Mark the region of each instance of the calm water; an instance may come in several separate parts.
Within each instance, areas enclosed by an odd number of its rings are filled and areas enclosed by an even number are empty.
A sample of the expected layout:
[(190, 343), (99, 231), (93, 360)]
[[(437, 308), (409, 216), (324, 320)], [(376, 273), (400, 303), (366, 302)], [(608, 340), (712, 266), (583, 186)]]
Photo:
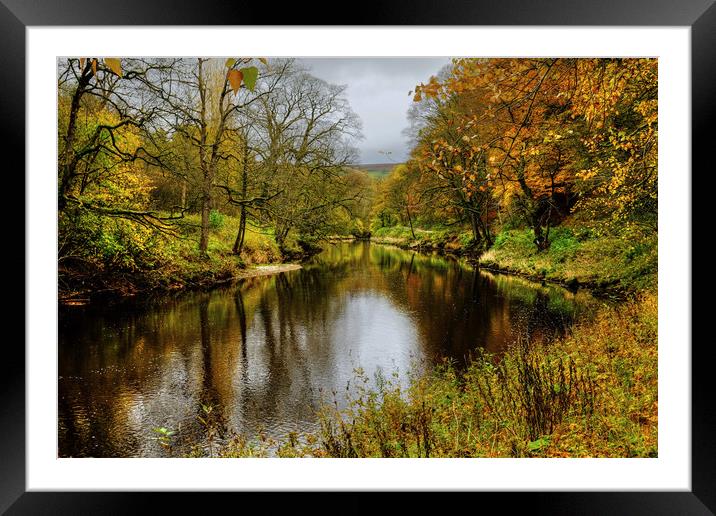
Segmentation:
[(359, 367), (372, 379), (378, 370), (388, 377), (397, 372), (398, 381), (405, 382), (408, 370), (421, 371), (444, 355), (460, 362), (479, 346), (497, 354), (523, 333), (552, 335), (589, 306), (588, 296), (528, 282), (522, 279), (479, 272), (462, 262), (366, 243), (344, 243), (328, 247), (301, 270), (245, 280), (229, 288), (111, 306), (63, 307), (60, 311), (59, 344), (59, 456), (165, 456), (152, 428), (165, 427), (177, 431), (175, 452), (188, 452), (189, 442), (202, 442), (201, 404), (213, 406), (224, 431), (284, 437), (288, 432), (315, 429), (315, 410), (322, 399), (343, 398)]

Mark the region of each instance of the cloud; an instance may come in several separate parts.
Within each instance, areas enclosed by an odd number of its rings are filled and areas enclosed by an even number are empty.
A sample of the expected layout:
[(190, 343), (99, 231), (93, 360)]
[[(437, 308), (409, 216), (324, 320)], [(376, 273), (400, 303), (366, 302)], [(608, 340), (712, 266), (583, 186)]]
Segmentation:
[(373, 57), (369, 58), (300, 58), (300, 62), (309, 68), (312, 74), (330, 83), (347, 85), (347, 96), (353, 110), (361, 117), (365, 139), (358, 144), (361, 154), (360, 163), (379, 163), (391, 161), (378, 151), (390, 151), (392, 161), (401, 162), (407, 158), (409, 150), (405, 137), (400, 133), (407, 125), (406, 113), (412, 101), (409, 93), (418, 83), (427, 81), (431, 75), (436, 75), (443, 66), (450, 63), (450, 57), (412, 58)]

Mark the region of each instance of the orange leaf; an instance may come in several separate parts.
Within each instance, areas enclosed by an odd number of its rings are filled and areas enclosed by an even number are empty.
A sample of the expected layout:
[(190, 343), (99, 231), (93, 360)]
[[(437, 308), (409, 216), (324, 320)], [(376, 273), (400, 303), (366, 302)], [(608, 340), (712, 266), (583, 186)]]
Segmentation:
[(81, 58), (79, 59), (80, 63), (80, 68), (83, 69), (84, 69), (85, 64), (86, 60), (86, 58)]
[(117, 75), (121, 77), (122, 77), (122, 70), (120, 60), (115, 58), (105, 58), (104, 63)]
[(95, 58), (93, 58), (92, 63), (92, 70), (94, 75), (96, 76), (97, 72), (97, 59)]
[(243, 77), (243, 73), (239, 70), (233, 69), (228, 71), (227, 77), (231, 86), (231, 87), (235, 94), (237, 93), (240, 87)]

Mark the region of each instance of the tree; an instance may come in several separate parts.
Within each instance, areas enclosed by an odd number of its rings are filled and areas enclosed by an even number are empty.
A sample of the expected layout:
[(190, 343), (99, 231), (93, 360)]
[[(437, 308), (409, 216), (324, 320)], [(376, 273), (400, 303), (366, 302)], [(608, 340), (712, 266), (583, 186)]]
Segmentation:
[(437, 102), (420, 133), (417, 156), (423, 168), (449, 180), (455, 190), (472, 202), (475, 194), (480, 201), (476, 206), (463, 202), (466, 210), (476, 215), (484, 230), (489, 230), (490, 199), (497, 200), (501, 209), (514, 209), (533, 230), (535, 246), (541, 251), (550, 247), (549, 228), (569, 214), (581, 194), (581, 205), (603, 213), (610, 212), (614, 219), (655, 226), (656, 180), (656, 66), (655, 60), (613, 59), (510, 58), (506, 59), (457, 59), (448, 77), (432, 79), (416, 87), (415, 100)]
[(410, 227), (412, 237), (416, 238), (413, 222), (417, 211), (420, 206), (419, 183), (420, 177), (418, 168), (413, 163), (396, 165), (385, 179), (380, 185), (381, 197), (381, 209), (390, 214), (394, 214), (398, 216), (404, 224)]
[(585, 138), (590, 157), (589, 161), (578, 173), (580, 190), (582, 194), (578, 207), (584, 210), (593, 218), (606, 221), (609, 230), (620, 229), (654, 232), (658, 231), (658, 159), (657, 152), (658, 130), (658, 65), (655, 59), (613, 59), (609, 60), (587, 60), (579, 62), (579, 73), (585, 79), (580, 82), (575, 99), (574, 115), (581, 117), (590, 129)]
[(177, 65), (155, 76), (153, 81), (147, 83), (148, 89), (159, 101), (157, 107), (163, 122), (172, 132), (181, 134), (196, 152), (201, 173), (200, 198), (201, 227), (199, 249), (206, 256), (209, 233), (209, 216), (212, 206), (215, 182), (219, 161), (227, 158), (226, 150), (229, 133), (237, 113), (249, 106), (263, 95), (268, 95), (268, 90), (255, 95), (242, 93), (246, 90), (253, 92), (259, 71), (256, 66), (243, 66), (252, 63), (252, 58), (222, 60), (202, 58), (180, 60)]
[[(493, 176), (488, 172), (487, 161), (489, 146), (496, 139), (478, 123), (476, 103), (480, 100), (473, 97), (453, 95), (442, 99), (439, 105), (431, 110), (431, 114), (425, 118), (425, 125), (419, 132), (418, 143), (412, 153), (418, 167), (432, 184), (423, 193), (443, 197), (460, 219), (469, 222), (475, 244), (479, 246), (489, 246), (492, 242), (490, 223), (494, 213), (492, 201)], [(423, 102), (420, 88), (415, 98)]]
[(249, 140), (257, 155), (257, 165), (264, 180), (259, 196), (263, 201), (259, 207), (261, 218), (273, 227), (276, 242), (283, 247), (291, 230), (296, 229), (300, 235), (311, 238), (322, 237), (330, 229), (335, 210), (350, 210), (352, 205), (360, 196), (360, 192), (349, 192), (345, 170), (355, 159), (355, 150), (350, 143), (360, 137), (360, 122), (345, 97), (345, 87), (331, 85), (306, 73), (288, 62), (283, 80), (270, 95), (262, 97), (251, 112), (252, 122), (249, 126)]
[(148, 225), (165, 228), (168, 219), (149, 211), (113, 205), (112, 198), (96, 199), (92, 202), (82, 196), (89, 186), (122, 174), (131, 163), (140, 162), (157, 164), (161, 158), (148, 150), (143, 138), (139, 137), (155, 114), (153, 109), (127, 93), (138, 83), (144, 81), (153, 69), (161, 68), (162, 64), (152, 64), (139, 60), (125, 60), (125, 71), (118, 59), (106, 58), (102, 60), (81, 58), (64, 60), (59, 63), (58, 98), (59, 109), (58, 118), (58, 209), (62, 214), (70, 204), (108, 216), (127, 218)]

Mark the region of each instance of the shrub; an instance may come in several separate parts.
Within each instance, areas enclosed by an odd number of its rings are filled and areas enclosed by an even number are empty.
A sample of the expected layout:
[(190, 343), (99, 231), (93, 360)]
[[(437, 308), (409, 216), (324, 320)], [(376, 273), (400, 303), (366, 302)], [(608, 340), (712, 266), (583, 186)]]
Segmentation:
[(225, 222), (225, 218), (223, 214), (216, 210), (211, 210), (209, 217), (209, 223), (210, 229), (215, 230), (219, 230), (224, 226)]

